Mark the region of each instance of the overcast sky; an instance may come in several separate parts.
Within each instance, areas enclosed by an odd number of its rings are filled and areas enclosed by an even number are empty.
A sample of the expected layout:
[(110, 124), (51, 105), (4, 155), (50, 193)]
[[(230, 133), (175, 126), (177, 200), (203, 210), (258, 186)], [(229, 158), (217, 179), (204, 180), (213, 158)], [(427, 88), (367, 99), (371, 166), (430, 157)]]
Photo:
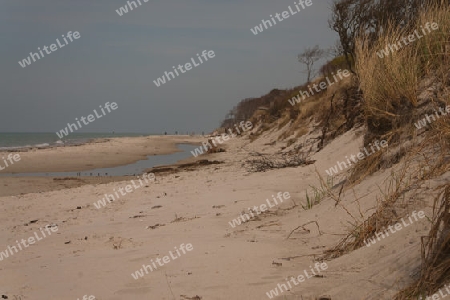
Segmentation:
[[(274, 88), (288, 88), (304, 83), (303, 65), (297, 62), (297, 54), (305, 48), (318, 44), (322, 47), (330, 47), (337, 39), (337, 35), (329, 29), (330, 0), (313, 0), (313, 5), (257, 35), (249, 30), (271, 15), (288, 10), (288, 6), (294, 7), (294, 0), (150, 0), (120, 17), (115, 11), (128, 2), (120, 0), (0, 0), (0, 100), (0, 132), (56, 132), (82, 116), (86, 116), (105, 102), (117, 102), (118, 109), (82, 128), (79, 132), (135, 132), (158, 133), (163, 132), (210, 131), (217, 127), (228, 111), (242, 99), (261, 96)], [(152, 82), (179, 64), (183, 65), (203, 50), (214, 50), (215, 57), (159, 87)], [(23, 68), (17, 63), (33, 52), (38, 52), (38, 47), (49, 46), (68, 32), (80, 31), (80, 38)]]

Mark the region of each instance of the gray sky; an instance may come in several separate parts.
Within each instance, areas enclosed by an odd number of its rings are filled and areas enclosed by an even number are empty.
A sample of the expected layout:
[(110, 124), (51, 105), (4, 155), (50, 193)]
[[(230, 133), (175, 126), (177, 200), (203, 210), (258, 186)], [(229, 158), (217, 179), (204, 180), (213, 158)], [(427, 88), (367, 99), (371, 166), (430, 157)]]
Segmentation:
[[(0, 132), (56, 132), (77, 118), (91, 114), (93, 110), (108, 101), (118, 103), (118, 109), (82, 128), (79, 132), (139, 132), (158, 133), (163, 132), (210, 131), (218, 126), (228, 111), (242, 99), (261, 96), (274, 88), (288, 88), (304, 83), (303, 65), (299, 64), (295, 56), (305, 48), (318, 44), (322, 47), (330, 47), (337, 39), (337, 35), (329, 29), (327, 21), (330, 15), (330, 4), (328, 0), (313, 0), (313, 5), (257, 35), (249, 31), (272, 14), (281, 13), (294, 5), (294, 0), (183, 0), (150, 0), (120, 17), (115, 11), (128, 2), (120, 0), (0, 0), (0, 32), (1, 104)], [(159, 87), (152, 82), (179, 64), (183, 65), (203, 50), (214, 50), (215, 57)], [(49, 46), (69, 31), (79, 31), (82, 37), (23, 68), (17, 63), (33, 52), (38, 52), (38, 47)]]

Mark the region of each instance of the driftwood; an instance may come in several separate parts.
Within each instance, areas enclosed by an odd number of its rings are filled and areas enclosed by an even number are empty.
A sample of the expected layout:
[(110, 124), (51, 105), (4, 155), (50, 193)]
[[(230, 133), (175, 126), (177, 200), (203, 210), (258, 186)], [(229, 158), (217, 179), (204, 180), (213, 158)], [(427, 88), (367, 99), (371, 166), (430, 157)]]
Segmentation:
[(255, 157), (247, 160), (246, 160), (244, 164), (249, 172), (264, 172), (271, 169), (276, 169), (302, 166), (312, 164), (316, 161), (314, 160), (309, 160), (309, 153), (302, 153), (294, 155), (281, 154), (277, 154), (271, 155), (254, 152), (250, 154)]

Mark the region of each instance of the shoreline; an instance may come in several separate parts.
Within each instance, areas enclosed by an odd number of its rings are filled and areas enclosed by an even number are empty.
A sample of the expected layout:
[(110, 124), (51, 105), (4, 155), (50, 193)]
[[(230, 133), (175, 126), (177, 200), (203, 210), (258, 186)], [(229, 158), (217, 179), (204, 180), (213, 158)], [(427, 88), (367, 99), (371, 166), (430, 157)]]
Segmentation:
[[(146, 133), (75, 133), (75, 132), (63, 139), (55, 138), (53, 133), (49, 132), (36, 133), (30, 132), (8, 133), (10, 132), (0, 132), (0, 137), (5, 139), (0, 147), (0, 152), (25, 152), (35, 150), (52, 148), (63, 147), (80, 146), (89, 143), (95, 142), (99, 143), (113, 138), (130, 137), (141, 137), (154, 136), (154, 134)], [(9, 139), (13, 136), (20, 140), (12, 143)], [(41, 137), (30, 141), (26, 137), (30, 138), (35, 137)], [(25, 138), (26, 141), (20, 139)]]
[[(87, 185), (105, 184), (129, 180), (130, 175), (116, 176), (22, 176), (15, 174), (20, 173), (28, 174), (33, 173), (73, 172), (84, 171), (79, 168), (73, 169), (73, 165), (80, 165), (87, 169), (93, 169), (92, 164), (98, 168), (118, 167), (125, 166), (146, 158), (151, 155), (160, 155), (173, 154), (180, 151), (177, 144), (188, 144), (197, 145), (207, 137), (197, 136), (146, 136), (144, 137), (119, 137), (110, 139), (98, 138), (82, 145), (74, 145), (41, 149), (35, 149), (31, 151), (16, 151), (0, 152), (0, 157), (12, 153), (20, 153), (21, 160), (0, 172), (2, 184), (0, 186), (0, 197), (23, 195), (30, 193), (40, 193), (75, 188)], [(158, 167), (176, 168), (179, 164), (196, 161), (192, 156), (171, 164)], [(107, 154), (117, 152), (128, 153), (119, 157)], [(151, 148), (152, 144), (159, 145)], [(151, 168), (144, 171), (149, 173)]]
[(138, 161), (147, 159), (147, 156), (172, 154), (180, 151), (177, 144), (189, 144), (196, 145), (204, 141), (205, 137), (199, 136), (156, 136), (134, 137), (123, 137), (111, 138), (106, 140), (102, 138), (91, 141), (81, 145), (72, 145), (64, 147), (55, 147), (40, 149), (35, 149), (24, 151), (0, 151), (0, 157), (4, 156), (12, 152), (21, 154), (21, 161), (10, 166), (4, 170), (0, 170), (0, 174), (32, 173), (80, 172), (94, 169), (118, 167), (134, 163)]

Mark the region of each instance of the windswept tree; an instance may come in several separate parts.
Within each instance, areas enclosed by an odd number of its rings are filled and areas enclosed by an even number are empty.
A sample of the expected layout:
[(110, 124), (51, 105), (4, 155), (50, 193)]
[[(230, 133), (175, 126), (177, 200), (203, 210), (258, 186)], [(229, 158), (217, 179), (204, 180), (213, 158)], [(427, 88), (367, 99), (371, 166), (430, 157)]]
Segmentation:
[(354, 61), (355, 38), (357, 33), (360, 32), (361, 28), (366, 22), (368, 18), (367, 13), (368, 15), (367, 9), (369, 5), (374, 0), (338, 0), (333, 3), (332, 10), (332, 16), (329, 22), (329, 27), (338, 33), (342, 48), (349, 70), (352, 70), (351, 62)]
[(316, 72), (314, 69), (314, 63), (319, 60), (325, 57), (325, 56), (327, 52), (319, 47), (318, 45), (313, 46), (315, 47), (310, 48), (306, 48), (303, 52), (298, 55), (298, 60), (299, 62), (304, 64), (306, 68), (305, 72), (307, 75), (307, 82), (308, 84), (311, 80), (314, 75), (315, 76)]

